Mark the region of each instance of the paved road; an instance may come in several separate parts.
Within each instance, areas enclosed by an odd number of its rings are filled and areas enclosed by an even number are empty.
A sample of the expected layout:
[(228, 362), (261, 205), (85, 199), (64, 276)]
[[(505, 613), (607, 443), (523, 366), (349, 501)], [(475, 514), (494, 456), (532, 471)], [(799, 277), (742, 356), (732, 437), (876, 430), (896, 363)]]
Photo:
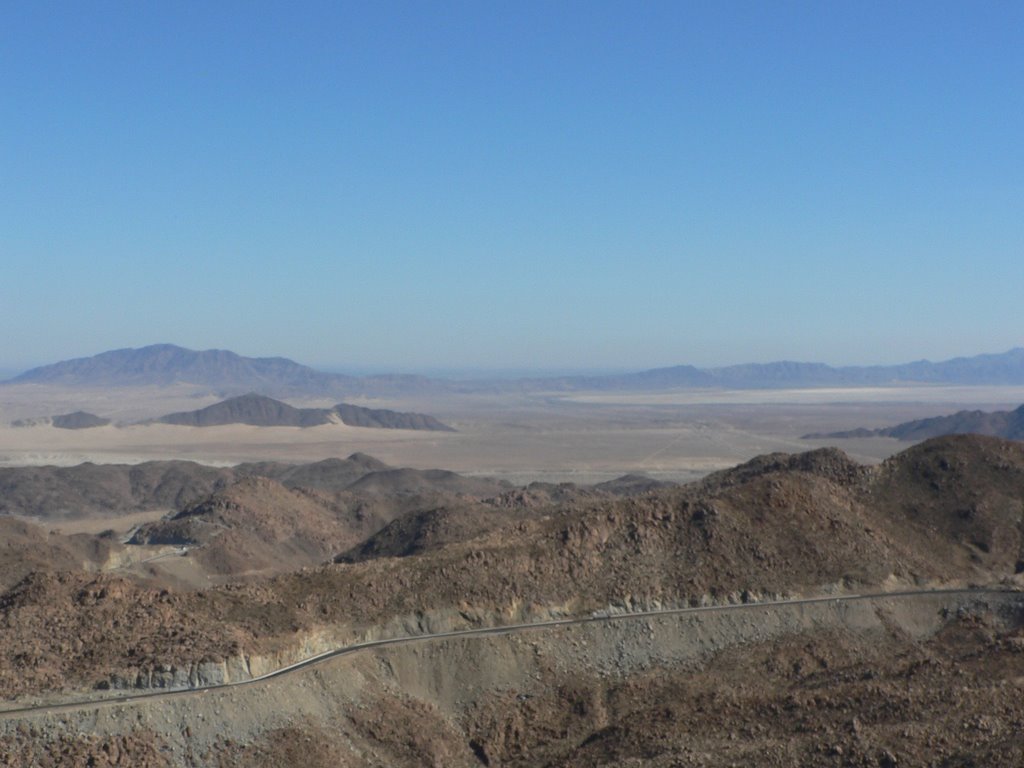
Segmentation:
[(678, 615), (735, 611), (760, 611), (816, 604), (833, 603), (838, 604), (892, 598), (910, 598), (943, 595), (964, 595), (981, 598), (996, 595), (1018, 594), (1024, 601), (1024, 592), (1006, 589), (939, 589), (873, 593), (708, 606), (628, 612), (609, 614), (600, 613), (583, 618), (571, 618), (407, 636), (362, 642), (328, 651), (262, 675), (245, 680), (214, 685), (165, 691), (126, 692), (119, 696), (99, 696), (56, 704), (28, 706), (0, 711), (0, 718), (30, 715), (66, 713), (83, 709), (129, 705), (174, 697), (202, 695), (215, 690), (254, 685), (342, 656), (376, 648), (464, 637), (501, 635), (590, 623), (618, 622)]

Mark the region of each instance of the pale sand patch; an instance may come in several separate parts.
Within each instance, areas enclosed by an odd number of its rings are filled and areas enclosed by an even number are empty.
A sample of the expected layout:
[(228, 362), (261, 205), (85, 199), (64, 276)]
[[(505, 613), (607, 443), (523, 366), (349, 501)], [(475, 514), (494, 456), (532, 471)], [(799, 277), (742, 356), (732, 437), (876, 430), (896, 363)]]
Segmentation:
[(201, 428), (158, 424), (123, 427), (108, 426), (84, 430), (68, 430), (47, 426), (23, 428), (0, 427), (0, 465), (33, 465), (48, 463), (64, 465), (90, 461), (98, 463), (136, 463), (156, 459), (181, 458), (207, 464), (222, 465), (262, 459), (307, 460), (343, 455), (377, 446), (397, 445), (442, 440), (447, 433), (376, 429), (353, 427), (339, 423), (307, 428), (291, 427), (258, 427), (246, 425), (232, 425)]
[[(523, 484), (534, 480), (594, 483), (637, 471), (661, 479), (687, 481), (769, 451), (798, 452), (814, 447), (789, 435), (760, 433), (722, 423), (678, 424), (655, 427), (631, 425), (627, 428), (586, 420), (580, 425), (561, 423), (551, 427), (474, 423), (457, 433), (372, 429), (331, 425), (306, 429), (237, 426), (200, 428), (163, 425), (71, 431), (47, 427), (0, 430), (0, 464), (76, 464), (86, 460), (101, 463), (135, 463), (155, 459), (187, 459), (218, 466), (263, 460), (309, 462), (364, 451), (393, 466), (448, 469), (468, 475), (490, 475)], [(901, 446), (894, 444), (855, 457), (873, 462)]]

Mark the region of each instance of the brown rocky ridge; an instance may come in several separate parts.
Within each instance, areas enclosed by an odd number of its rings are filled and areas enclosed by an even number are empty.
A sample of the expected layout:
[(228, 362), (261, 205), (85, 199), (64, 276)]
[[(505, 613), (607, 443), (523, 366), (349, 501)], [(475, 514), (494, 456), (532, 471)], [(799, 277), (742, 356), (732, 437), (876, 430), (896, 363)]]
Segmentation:
[[(586, 500), (554, 507), (535, 517), (511, 516), (506, 523), (479, 534), (464, 524), (452, 529), (443, 544), (409, 557), (376, 557), (359, 563), (330, 565), (284, 574), (256, 584), (161, 596), (122, 578), (79, 574), (31, 577), (4, 597), (0, 669), (17, 670), (19, 649), (43, 636), (32, 616), (67, 629), (69, 642), (95, 620), (96, 605), (141, 607), (172, 602), (175, 622), (167, 626), (162, 610), (132, 622), (106, 627), (88, 654), (113, 668), (164, 664), (180, 655), (179, 642), (190, 636), (180, 617), (193, 616), (204, 630), (187, 644), (201, 657), (218, 658), (235, 641), (254, 652), (284, 645), (296, 634), (328, 626), (374, 626), (399, 616), (451, 610), (524, 615), (558, 605), (580, 615), (612, 605), (679, 605), (737, 595), (788, 594), (840, 583), (864, 590), (894, 579), (906, 584), (960, 580), (990, 581), (1013, 575), (1023, 554), (1024, 445), (970, 436), (936, 441), (912, 448), (878, 468), (860, 468), (838, 452), (828, 449), (794, 457), (759, 460), (693, 485), (614, 500)], [(69, 685), (91, 687), (104, 677), (75, 651), (59, 653), (53, 661)], [(245, 508), (216, 496), (210, 505), (196, 507), (177, 521), (205, 515), (221, 525), (228, 515), (249, 515)], [(274, 489), (283, 505), (320, 504), (262, 481), (243, 486), (243, 491)], [(140, 656), (139, 634), (163, 638)], [(82, 602), (81, 595), (96, 593), (101, 599)], [(486, 505), (488, 515), (500, 514), (502, 508)], [(291, 536), (286, 529), (274, 528), (274, 535)], [(48, 636), (59, 644), (61, 631)], [(173, 626), (175, 642), (166, 641)]]
[(511, 488), (507, 483), (481, 478), (461, 478), (453, 473), (441, 471), (396, 469), (365, 454), (355, 453), (345, 459), (333, 458), (307, 464), (288, 464), (276, 462), (243, 463), (233, 467), (213, 467), (187, 461), (152, 461), (131, 465), (85, 463), (69, 467), (44, 466), (0, 467), (0, 514), (29, 516), (42, 520), (71, 519), (150, 510), (181, 509), (245, 477), (260, 476), (276, 480), (290, 488), (303, 488), (333, 492), (343, 491), (366, 477), (363, 489), (375, 489), (377, 495), (409, 494), (416, 488), (422, 491), (448, 491), (456, 494), (489, 496)]
[[(774, 597), (958, 584), (1015, 584), (1024, 561), (1024, 445), (970, 435), (938, 439), (915, 446), (876, 467), (862, 467), (835, 449), (762, 457), (689, 486), (645, 490), (618, 498), (586, 488), (551, 503), (518, 503), (507, 489), (487, 502), (473, 500), (410, 511), (338, 562), (245, 583), (187, 592), (155, 588), (114, 575), (31, 574), (0, 598), (0, 689), (8, 698), (115, 687), (185, 686), (302, 656), (323, 645), (390, 633), (405, 634), (635, 608), (737, 603)], [(454, 639), (352, 656), (299, 677), (294, 713), (188, 737), (160, 729), (175, 765), (293, 765), (311, 738), (310, 759), (342, 765), (834, 765), (839, 766), (1016, 764), (1022, 754), (1024, 647), (1022, 601), (1014, 595), (969, 598), (935, 594), (925, 601), (907, 598), (656, 617), (481, 639)], [(273, 522), (270, 535), (287, 541), (322, 521), (317, 497), (255, 478), (184, 517), (253, 528), (269, 525), (232, 506), (251, 494), (296, 511), (294, 530)], [(239, 716), (263, 706), (256, 690), (209, 700)], [(194, 716), (162, 704), (138, 711), (147, 728), (177, 717), (198, 729)], [(25, 742), (15, 731), (0, 729), (11, 755)], [(274, 696), (279, 713), (290, 682)], [(65, 732), (56, 724), (43, 741)]]

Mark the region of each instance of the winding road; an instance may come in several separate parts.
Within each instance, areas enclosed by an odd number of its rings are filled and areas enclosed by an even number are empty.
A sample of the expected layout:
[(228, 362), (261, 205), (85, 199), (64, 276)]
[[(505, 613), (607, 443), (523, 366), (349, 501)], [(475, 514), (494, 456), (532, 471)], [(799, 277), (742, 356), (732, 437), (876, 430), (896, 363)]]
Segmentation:
[(254, 685), (316, 665), (338, 657), (378, 648), (465, 637), (494, 636), (591, 623), (628, 621), (679, 615), (733, 611), (761, 611), (807, 605), (830, 603), (838, 604), (896, 598), (932, 597), (939, 595), (960, 595), (983, 599), (987, 596), (1016, 594), (1024, 601), (1024, 592), (1010, 589), (975, 588), (971, 589), (948, 589), (914, 590), (829, 596), (772, 601), (613, 613), (600, 612), (586, 617), (570, 618), (406, 636), (361, 642), (324, 652), (295, 663), (249, 679), (214, 685), (166, 690), (127, 692), (119, 696), (100, 696), (52, 704), (41, 704), (0, 710), (0, 718), (66, 713), (86, 709), (129, 705), (174, 697), (195, 696), (222, 689)]

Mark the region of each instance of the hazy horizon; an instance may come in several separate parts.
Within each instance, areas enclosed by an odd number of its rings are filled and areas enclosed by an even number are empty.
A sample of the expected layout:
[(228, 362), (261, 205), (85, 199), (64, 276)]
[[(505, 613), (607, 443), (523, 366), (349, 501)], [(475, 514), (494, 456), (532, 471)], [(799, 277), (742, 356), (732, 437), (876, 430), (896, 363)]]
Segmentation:
[(0, 241), (3, 368), (18, 369), (166, 339), (193, 349), (226, 348), (248, 356), (283, 355), (313, 366), (392, 370), (622, 370), (791, 360), (847, 364), (883, 364), (1002, 351), (1021, 344), (1018, 289), (1024, 284), (1024, 153), (1020, 82), (1024, 81), (1024, 5), (951, 3), (855, 4), (524, 3), (511, 6), (330, 3), (82, 6), (17, 2), (7, 4), (0, 43), (4, 119), (0, 120)]
[[(721, 364), (703, 365), (689, 361), (679, 361), (663, 365), (651, 365), (633, 368), (619, 367), (532, 367), (426, 366), (418, 367), (356, 364), (318, 363), (298, 359), (285, 353), (245, 355), (235, 350), (225, 350), (248, 357), (282, 357), (322, 372), (361, 376), (395, 374), (421, 375), (431, 378), (472, 380), (558, 377), (563, 376), (597, 376), (623, 374), (670, 367), (691, 365), (700, 369), (724, 368), (735, 365), (780, 363), (785, 362), (814, 364), (823, 363), (835, 368), (895, 365), (924, 361), (936, 363), (956, 358), (968, 358), (980, 355), (1002, 354), (1018, 347), (999, 350), (987, 350), (944, 358), (917, 358), (884, 362), (838, 362), (819, 360), (774, 359), (752, 360), (737, 360)], [(72, 359), (86, 358), (94, 355), (75, 355), (70, 357), (46, 361), (19, 367), (0, 362), (0, 381), (11, 379), (29, 370)], [(207, 351), (216, 348), (201, 348), (192, 351)], [(111, 348), (93, 354), (113, 351)]]

